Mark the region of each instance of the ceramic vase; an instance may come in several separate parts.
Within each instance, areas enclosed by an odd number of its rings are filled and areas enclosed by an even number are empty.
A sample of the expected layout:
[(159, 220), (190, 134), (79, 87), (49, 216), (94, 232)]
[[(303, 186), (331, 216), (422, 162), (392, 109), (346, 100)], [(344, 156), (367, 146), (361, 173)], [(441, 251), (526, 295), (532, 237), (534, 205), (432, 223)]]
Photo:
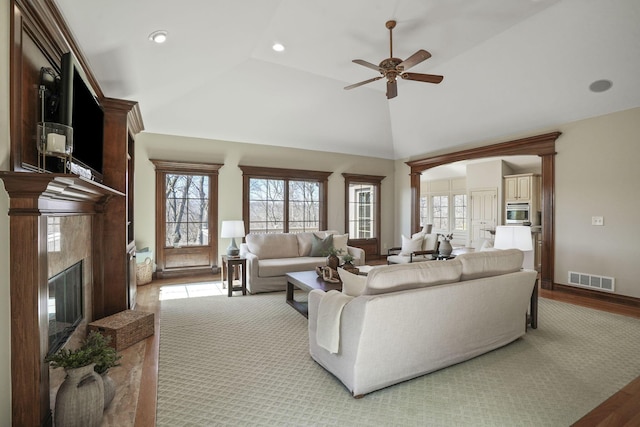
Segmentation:
[(94, 371), (94, 363), (83, 367), (65, 370), (66, 376), (56, 395), (55, 412), (54, 417), (56, 427), (99, 427), (102, 420), (105, 402), (104, 397), (104, 387), (102, 377)]
[(450, 241), (446, 240), (444, 240), (440, 243), (439, 248), (439, 255), (442, 256), (450, 256), (452, 252), (452, 247)]
[(105, 372), (101, 374), (103, 382), (104, 388), (104, 409), (106, 409), (110, 404), (115, 396), (116, 390), (116, 386), (114, 380)]

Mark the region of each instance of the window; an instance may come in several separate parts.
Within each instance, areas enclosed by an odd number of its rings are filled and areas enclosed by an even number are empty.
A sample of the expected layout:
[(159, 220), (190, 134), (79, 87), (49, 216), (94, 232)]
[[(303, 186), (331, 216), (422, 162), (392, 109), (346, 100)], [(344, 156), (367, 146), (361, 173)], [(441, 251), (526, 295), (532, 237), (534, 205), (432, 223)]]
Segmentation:
[(165, 245), (174, 247), (189, 246), (201, 246), (209, 243), (209, 228), (208, 217), (209, 195), (209, 176), (203, 175), (165, 174), (165, 198), (166, 202), (165, 219), (166, 232), (165, 237)]
[(444, 195), (431, 196), (432, 206), (432, 222), (434, 230), (438, 230), (449, 231), (449, 196)]
[(365, 249), (366, 257), (379, 255), (380, 215), (380, 190), (381, 182), (385, 177), (342, 173), (345, 179), (345, 229), (349, 234), (349, 239), (352, 245)]
[(201, 271), (210, 272), (217, 262), (217, 201), (218, 169), (223, 165), (152, 160), (156, 170), (156, 249), (157, 275), (161, 278), (168, 274), (191, 274)]
[(350, 183), (348, 186), (347, 217), (347, 228), (350, 238), (355, 239), (364, 239), (373, 238), (377, 236), (375, 228), (376, 221), (374, 214), (376, 188), (373, 184), (357, 183)]
[(433, 224), (432, 232), (442, 234), (448, 234), (453, 233), (460, 242), (467, 236), (469, 224), (468, 199), (466, 188), (466, 178), (453, 178), (449, 179), (430, 180), (425, 181), (424, 190), (420, 197), (420, 214), (421, 228), (426, 224)]
[(249, 233), (266, 233), (315, 231), (326, 229), (327, 208), (325, 202), (327, 195), (327, 179), (331, 172), (325, 172), (298, 170), (240, 166), (243, 173), (244, 190), (243, 203), (243, 216)]
[(454, 202), (454, 230), (465, 231), (467, 230), (467, 194), (456, 194), (453, 196)]

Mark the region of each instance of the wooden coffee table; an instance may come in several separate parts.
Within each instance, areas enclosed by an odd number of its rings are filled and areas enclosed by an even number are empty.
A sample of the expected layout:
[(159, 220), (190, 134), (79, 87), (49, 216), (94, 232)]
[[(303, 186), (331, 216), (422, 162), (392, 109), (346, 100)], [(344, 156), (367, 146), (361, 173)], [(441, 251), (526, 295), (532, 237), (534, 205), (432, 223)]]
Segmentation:
[(314, 289), (319, 289), (324, 291), (335, 290), (341, 291), (342, 287), (342, 283), (337, 283), (335, 284), (326, 282), (314, 271), (303, 271), (301, 272), (297, 272), (287, 273), (286, 302), (303, 315), (308, 318), (308, 306), (307, 302), (297, 301), (294, 298), (294, 288), (297, 288), (306, 292), (309, 292)]

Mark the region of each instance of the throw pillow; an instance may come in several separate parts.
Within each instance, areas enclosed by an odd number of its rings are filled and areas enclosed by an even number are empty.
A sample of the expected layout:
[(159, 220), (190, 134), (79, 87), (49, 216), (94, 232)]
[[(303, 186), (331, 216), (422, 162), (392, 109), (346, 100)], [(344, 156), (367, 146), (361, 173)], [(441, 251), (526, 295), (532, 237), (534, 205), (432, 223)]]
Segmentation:
[(333, 234), (333, 246), (335, 249), (340, 251), (338, 256), (346, 255), (348, 252), (347, 243), (349, 234), (343, 234), (341, 235), (337, 234)]
[(342, 268), (338, 268), (338, 273), (342, 282), (342, 292), (349, 296), (356, 297), (361, 295), (366, 285), (367, 276), (354, 274), (345, 270)]
[(402, 240), (402, 245), (400, 253), (401, 256), (409, 256), (413, 252), (422, 250), (423, 235), (418, 232), (415, 238), (408, 238), (403, 235), (401, 236)]
[(312, 244), (311, 251), (309, 256), (314, 257), (328, 256), (329, 249), (333, 246), (333, 235), (329, 235), (324, 238), (320, 238), (313, 234)]

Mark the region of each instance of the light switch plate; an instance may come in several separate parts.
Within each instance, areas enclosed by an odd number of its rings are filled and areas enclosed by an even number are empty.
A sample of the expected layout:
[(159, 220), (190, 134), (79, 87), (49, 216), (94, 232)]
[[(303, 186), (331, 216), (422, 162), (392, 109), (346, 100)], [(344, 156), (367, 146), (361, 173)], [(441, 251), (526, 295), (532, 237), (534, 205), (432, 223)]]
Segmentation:
[(601, 216), (592, 216), (592, 225), (595, 226), (603, 226), (604, 224), (604, 218)]

